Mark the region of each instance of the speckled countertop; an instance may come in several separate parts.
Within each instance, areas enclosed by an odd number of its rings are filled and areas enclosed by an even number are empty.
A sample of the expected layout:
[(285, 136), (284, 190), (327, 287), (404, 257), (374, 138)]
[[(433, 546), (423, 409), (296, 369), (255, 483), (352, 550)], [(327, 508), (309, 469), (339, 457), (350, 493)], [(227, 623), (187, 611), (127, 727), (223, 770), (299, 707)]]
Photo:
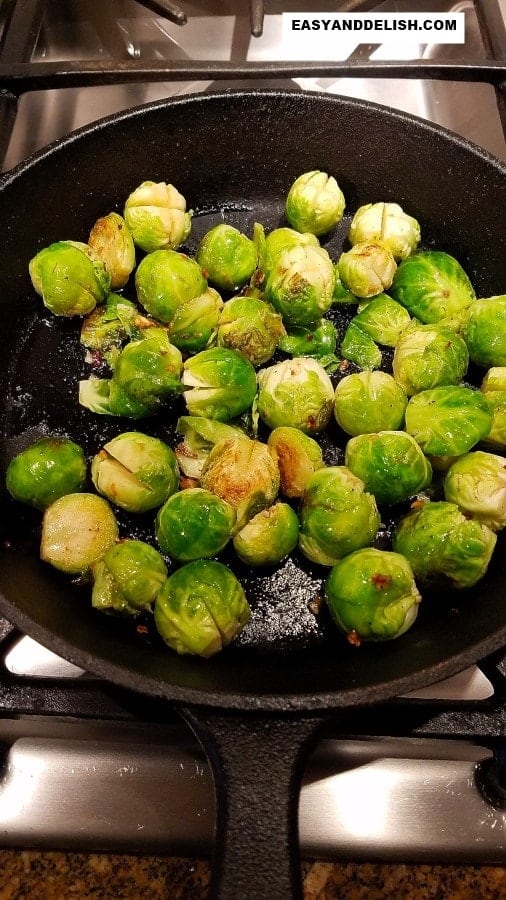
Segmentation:
[[(209, 880), (209, 864), (204, 860), (138, 855), (0, 850), (0, 900), (108, 900), (114, 898), (125, 900), (206, 900)], [(304, 900), (405, 900), (498, 900), (506, 897), (506, 867), (480, 866), (403, 865), (305, 862), (303, 866)]]

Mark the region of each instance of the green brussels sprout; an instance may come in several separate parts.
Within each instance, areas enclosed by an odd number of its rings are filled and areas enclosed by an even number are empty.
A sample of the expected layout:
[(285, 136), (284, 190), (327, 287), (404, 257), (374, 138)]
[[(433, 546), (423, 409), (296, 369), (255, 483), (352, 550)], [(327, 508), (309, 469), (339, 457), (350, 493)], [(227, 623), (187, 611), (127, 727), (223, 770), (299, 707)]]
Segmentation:
[(423, 325), (413, 322), (401, 335), (394, 352), (393, 363), (393, 377), (401, 385), (408, 396), (443, 385), (458, 385), (467, 371), (469, 357), (466, 345), (463, 339), (449, 328), (442, 325)]
[(122, 216), (114, 212), (112, 212), (106, 216), (99, 218), (95, 223), (89, 235), (88, 246), (102, 259), (111, 278), (111, 290), (121, 289), (127, 282), (130, 275), (135, 267), (135, 248), (132, 236)]
[(79, 381), (79, 391), (78, 400), (79, 404), (96, 414), (139, 419), (152, 415), (156, 407), (154, 403), (144, 404), (129, 397), (121, 387), (111, 378), (100, 378), (93, 377)]
[(462, 512), (483, 523), (494, 531), (501, 530), (506, 527), (506, 458), (482, 451), (474, 451), (459, 457), (449, 468), (444, 479), (444, 495), (446, 500), (457, 505)]
[(201, 476), (201, 486), (229, 503), (236, 510), (237, 518), (235, 531), (239, 530), (258, 512), (272, 504), (276, 498), (280, 484), (280, 476), (275, 456), (271, 448), (260, 442), (243, 436), (223, 439), (212, 448), (203, 466)]
[(114, 367), (113, 380), (124, 392), (131, 399), (153, 409), (162, 402), (165, 397), (181, 393), (182, 356), (179, 350), (171, 344), (166, 329), (154, 327), (146, 330), (145, 335), (139, 340), (128, 343), (121, 352)]
[(154, 251), (143, 258), (137, 268), (135, 276), (135, 284), (138, 301), (149, 314), (162, 323), (168, 324), (173, 320), (179, 306), (185, 304), (204, 293), (207, 287), (207, 282), (198, 263), (183, 253), (166, 249)]
[(382, 293), (390, 288), (397, 268), (395, 260), (389, 249), (377, 240), (357, 243), (348, 251), (342, 253), (337, 263), (339, 276), (343, 284), (358, 298), (370, 298)]
[(393, 550), (406, 557), (412, 568), (417, 583), (423, 586), (447, 586), (458, 589), (471, 587), (485, 574), (496, 543), (496, 535), (490, 528), (462, 513), (455, 504), (445, 501), (420, 503), (400, 521), (393, 537)]
[(176, 560), (186, 562), (201, 558), (208, 558), (214, 556), (224, 548), (229, 540), (236, 522), (236, 511), (229, 503), (207, 490), (198, 487), (183, 490), (172, 495), (158, 511), (156, 519), (156, 537), (162, 552)]
[(40, 555), (41, 559), (59, 570), (69, 574), (80, 575), (87, 574), (90, 568), (118, 538), (118, 526), (113, 512), (108, 502), (103, 498), (91, 493), (73, 493), (62, 496), (45, 509), (43, 516)]
[(470, 359), (477, 365), (485, 367), (506, 367), (506, 294), (477, 300), (470, 304), (467, 310), (467, 316), (463, 326), (462, 335), (468, 347)]
[(120, 541), (107, 549), (102, 558), (92, 565), (91, 570), (93, 583), (92, 592), (92, 606), (103, 611), (112, 611), (135, 616), (142, 612), (151, 612), (157, 594), (167, 578), (167, 568), (161, 555), (151, 546), (139, 540), (128, 539)]
[(277, 259), (265, 283), (265, 295), (267, 300), (283, 318), (285, 324), (305, 327), (316, 323), (328, 311), (332, 304), (335, 276), (334, 267), (326, 250), (320, 247), (298, 245), (282, 252)]
[(257, 265), (257, 248), (254, 242), (234, 227), (225, 223), (220, 223), (209, 230), (199, 242), (196, 253), (196, 260), (205, 272), (210, 282), (218, 288), (224, 290), (233, 290), (247, 282), (253, 274)]
[(493, 418), (491, 409), (484, 395), (479, 392), (463, 386), (443, 386), (421, 392), (410, 399), (407, 406), (405, 416), (405, 427), (407, 432), (413, 436), (426, 455), (438, 457), (457, 456), (467, 452), (477, 443), (489, 433)]
[(65, 494), (78, 492), (83, 488), (86, 477), (86, 459), (80, 446), (66, 437), (50, 436), (39, 439), (16, 455), (9, 463), (6, 474), (6, 487), (13, 498), (22, 503), (40, 509), (44, 509)]
[(207, 348), (214, 342), (223, 305), (223, 300), (217, 291), (209, 286), (203, 293), (178, 307), (168, 327), (169, 340), (182, 351), (188, 353), (194, 353)]
[(91, 469), (92, 480), (96, 490), (114, 504), (130, 512), (140, 513), (159, 508), (179, 487), (179, 469), (174, 451), (166, 444), (157, 438), (135, 431), (121, 433), (107, 443), (93, 458)]
[(288, 503), (278, 502), (272, 506), (256, 514), (233, 538), (233, 545), (239, 559), (248, 566), (257, 567), (277, 565), (297, 547), (299, 531), (299, 524), (297, 515)]
[(239, 437), (244, 436), (244, 432), (239, 428), (208, 418), (197, 416), (182, 416), (177, 420), (176, 431), (183, 436), (183, 441), (176, 446), (175, 453), (181, 472), (188, 477), (194, 479), (200, 479), (203, 466), (212, 447), (219, 442), (227, 438)]
[(179, 654), (192, 654), (208, 658), (227, 646), (240, 632), (251, 618), (251, 612), (242, 587), (233, 573), (222, 563), (212, 560), (198, 560), (185, 564), (167, 579), (157, 595), (154, 608), (154, 621), (158, 631), (165, 643)]
[(328, 367), (338, 361), (335, 353), (338, 335), (336, 326), (329, 319), (322, 319), (309, 328), (295, 327), (290, 328), (287, 333), (279, 338), (278, 345), (280, 350), (294, 357), (302, 357), (306, 356), (316, 358), (328, 371)]
[(371, 544), (375, 537), (380, 523), (380, 518), (374, 496), (365, 491), (364, 483), (359, 479), (345, 466), (335, 466), (320, 469), (309, 479), (303, 499), (300, 514), (300, 527), (299, 548), (303, 554), (313, 562), (326, 566), (333, 566), (339, 559), (356, 550)]
[(349, 643), (358, 647), (362, 641), (382, 641), (394, 639), (405, 633), (416, 620), (421, 599), (410, 564), (403, 556), (397, 553), (370, 548), (365, 548), (356, 551), (337, 562), (331, 570), (325, 586), (325, 599), (333, 620), (347, 635)]
[(142, 320), (134, 303), (122, 296), (111, 292), (106, 299), (105, 303), (88, 314), (83, 321), (81, 330), (80, 341), (83, 346), (91, 350), (99, 351), (102, 357), (113, 367), (122, 346), (129, 339), (140, 337), (140, 321)]
[(442, 323), (456, 331), (460, 331), (465, 320), (466, 311), (475, 298), (475, 293), (469, 278), (460, 264), (453, 256), (441, 251), (424, 251), (409, 257), (400, 264), (394, 277), (390, 292), (393, 298), (406, 307), (411, 314), (425, 324)]
[(271, 429), (280, 426), (288, 426), (295, 427), (306, 433), (316, 433), (324, 429), (330, 420), (333, 408), (334, 390), (329, 377), (318, 361), (308, 357), (283, 361), (258, 372), (259, 390), (257, 404), (258, 412), (261, 418)]
[(324, 235), (334, 228), (341, 220), (345, 209), (345, 198), (334, 177), (324, 172), (316, 170), (301, 174), (291, 186), (286, 199), (285, 208), (286, 218), (293, 228), (302, 233), (311, 233), (318, 236)]
[(406, 309), (386, 294), (380, 294), (373, 298), (360, 304), (358, 313), (353, 321), (376, 342), (389, 347), (395, 347), (401, 335), (411, 322), (411, 317)]
[(162, 249), (175, 249), (187, 239), (191, 230), (191, 212), (186, 212), (186, 200), (172, 184), (145, 181), (134, 190), (127, 198), (124, 210), (124, 217), (135, 244), (147, 253)]
[(381, 351), (369, 334), (353, 319), (349, 324), (346, 330), (341, 343), (340, 351), (343, 358), (353, 362), (361, 368), (365, 370), (371, 370), (379, 368), (382, 362), (382, 355)]
[(259, 268), (264, 280), (268, 278), (272, 270), (276, 264), (282, 252), (286, 250), (291, 250), (296, 247), (320, 247), (318, 239), (314, 234), (308, 233), (301, 233), (293, 229), (286, 227), (282, 227), (273, 230), (265, 237), (265, 241), (259, 259)]
[(485, 396), (492, 412), (492, 424), (489, 433), (482, 440), (483, 444), (494, 449), (506, 450), (506, 390), (500, 391), (486, 391)]
[(403, 260), (412, 254), (420, 241), (420, 226), (417, 220), (405, 213), (400, 205), (390, 202), (377, 202), (361, 206), (354, 215), (349, 229), (348, 238), (352, 245), (362, 242), (378, 241), (385, 245), (390, 251), (396, 260)]
[(339, 306), (343, 304), (357, 304), (360, 302), (359, 298), (352, 293), (342, 282), (339, 273), (339, 267), (336, 262), (334, 269), (335, 280), (332, 301), (332, 306)]
[(110, 290), (111, 278), (102, 259), (84, 243), (69, 241), (61, 241), (52, 244), (38, 252), (29, 262), (29, 272), (34, 289), (42, 298), (45, 307), (55, 314), (63, 316), (86, 315), (92, 311), (97, 304), (104, 301)]
[(247, 296), (243, 297), (239, 296), (231, 299), (225, 303), (220, 316), (217, 333), (217, 342), (218, 346), (234, 349), (239, 351), (256, 367), (270, 360), (276, 349), (279, 340), (286, 332), (280, 315), (275, 311), (271, 305), (258, 298)]
[(383, 431), (375, 434), (361, 434), (350, 439), (346, 445), (345, 456), (345, 464), (353, 474), (364, 482), (366, 490), (373, 494), (379, 504), (392, 504), (408, 499), (428, 486), (432, 479), (432, 468), (416, 441), (410, 435), (400, 431)]
[(506, 391), (506, 366), (504, 367), (494, 367), (490, 368), (482, 380), (481, 391), (485, 393), (497, 391)]
[(334, 414), (337, 422), (346, 433), (352, 436), (383, 431), (397, 431), (402, 425), (408, 400), (404, 391), (391, 375), (381, 371), (365, 371), (345, 376), (336, 386), (334, 405)]
[(186, 405), (191, 416), (201, 416), (222, 421), (227, 421), (242, 414), (251, 407), (256, 394), (257, 386), (256, 374), (253, 365), (238, 351), (228, 348), (215, 347), (200, 352), (185, 362), (182, 380)]
[(301, 498), (304, 494), (309, 479), (316, 471), (324, 466), (322, 451), (318, 443), (312, 438), (296, 428), (288, 426), (280, 426), (271, 431), (268, 438), (267, 445), (274, 453), (277, 460), (280, 476), (280, 490), (286, 496), (292, 498)]

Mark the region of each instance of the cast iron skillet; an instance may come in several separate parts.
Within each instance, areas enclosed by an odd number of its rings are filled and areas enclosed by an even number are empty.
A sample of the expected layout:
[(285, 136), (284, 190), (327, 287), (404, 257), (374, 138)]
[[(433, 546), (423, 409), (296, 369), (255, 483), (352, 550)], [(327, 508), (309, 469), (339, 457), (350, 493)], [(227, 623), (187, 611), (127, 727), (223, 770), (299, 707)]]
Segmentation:
[[(132, 423), (94, 416), (77, 405), (77, 379), (89, 375), (78, 341), (78, 324), (45, 314), (28, 278), (28, 261), (38, 249), (58, 239), (86, 240), (93, 221), (110, 210), (121, 211), (127, 194), (145, 179), (174, 182), (196, 213), (189, 251), (209, 225), (224, 219), (247, 231), (256, 219), (269, 229), (283, 222), (283, 197), (297, 174), (317, 167), (335, 175), (345, 194), (350, 214), (361, 204), (379, 199), (397, 201), (422, 223), (425, 245), (453, 253), (465, 267), (480, 297), (505, 291), (506, 169), (502, 163), (454, 135), (405, 114), (364, 102), (292, 91), (242, 91), (159, 102), (113, 116), (48, 147), (4, 177), (0, 183), (0, 373), (2, 464), (42, 433), (69, 434), (92, 456), (108, 438), (132, 427)], [(393, 697), (448, 676), (506, 643), (506, 611), (504, 601), (504, 554), (499, 547), (485, 580), (466, 594), (425, 597), (417, 625), (397, 642), (353, 649), (329, 626), (324, 613), (315, 617), (307, 607), (320, 593), (324, 571), (297, 559), (268, 574), (240, 571), (253, 609), (252, 624), (234, 646), (210, 661), (178, 657), (151, 637), (143, 641), (134, 630), (90, 609), (88, 594), (38, 561), (39, 515), (12, 503), (3, 492), (0, 610), (9, 620), (38, 641), (92, 673), (133, 690), (165, 699), (178, 706), (203, 740), (216, 774), (219, 820), (212, 894), (240, 898), (287, 897), (301, 892), (292, 844), (296, 839), (297, 782), (303, 749), (326, 714), (339, 708), (366, 705)], [(175, 420), (182, 408), (176, 404), (154, 419), (133, 425), (172, 440)], [(122, 532), (152, 537), (152, 520), (138, 519), (134, 525), (120, 517)], [(349, 218), (327, 246), (335, 259), (344, 238)], [(330, 442), (326, 447), (327, 460), (339, 461)]]

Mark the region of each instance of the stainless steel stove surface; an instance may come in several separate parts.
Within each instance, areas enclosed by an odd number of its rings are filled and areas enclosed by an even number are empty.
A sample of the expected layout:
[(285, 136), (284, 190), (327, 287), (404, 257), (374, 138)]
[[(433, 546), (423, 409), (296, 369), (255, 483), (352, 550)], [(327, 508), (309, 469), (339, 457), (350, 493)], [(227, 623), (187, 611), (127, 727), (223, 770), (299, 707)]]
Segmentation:
[[(220, 86), (281, 84), (369, 99), (426, 118), (462, 135), (506, 160), (501, 94), (490, 84), (475, 80), (403, 77), (360, 76), (360, 63), (502, 60), (506, 57), (506, 0), (360, 3), (267, 2), (262, 37), (251, 37), (248, 7), (225, 1), (183, 3), (189, 22), (181, 27), (133, 2), (37, 2), (33, 0), (0, 0), (0, 76), (19, 62), (61, 64), (130, 61), (164, 64), (163, 80), (30, 90), (22, 93), (3, 165), (5, 170), (50, 141), (102, 116), (152, 100), (213, 88), (216, 71), (208, 62), (234, 62), (238, 69), (219, 73)], [(212, 846), (215, 806), (210, 768), (195, 738), (173, 710), (98, 681), (0, 622), (3, 675), (0, 681), (0, 747), (3, 758), (0, 780), (0, 829), (2, 846), (120, 849), (205, 854)], [(299, 809), (301, 851), (309, 857), (427, 861), (502, 862), (506, 849), (506, 815), (504, 811), (506, 696), (504, 683), (506, 660), (502, 653), (448, 681), (372, 710), (342, 715), (317, 746), (306, 768)], [(265, 63), (293, 59), (293, 49), (282, 36), (281, 12), (289, 7), (291, 11), (354, 9), (397, 11), (466, 12), (466, 41), (463, 47), (406, 43), (397, 48), (387, 45), (347, 45), (341, 62), (351, 70), (323, 75), (292, 66), (290, 81), (270, 69), (268, 82), (257, 74), (245, 81), (244, 62)], [(194, 65), (195, 78), (181, 81), (174, 64)]]

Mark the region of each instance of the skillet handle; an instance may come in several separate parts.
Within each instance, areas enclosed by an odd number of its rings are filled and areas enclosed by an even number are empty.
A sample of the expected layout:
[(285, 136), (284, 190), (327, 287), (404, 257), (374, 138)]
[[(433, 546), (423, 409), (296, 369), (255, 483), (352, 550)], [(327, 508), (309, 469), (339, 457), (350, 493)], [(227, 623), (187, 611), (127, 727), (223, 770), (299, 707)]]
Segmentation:
[(302, 898), (302, 885), (298, 853), (298, 811), (299, 791), (305, 758), (318, 732), (326, 720), (310, 716), (227, 712), (193, 708), (179, 710), (203, 745), (213, 771), (216, 795), (217, 819), (210, 891), (211, 900), (286, 900)]

